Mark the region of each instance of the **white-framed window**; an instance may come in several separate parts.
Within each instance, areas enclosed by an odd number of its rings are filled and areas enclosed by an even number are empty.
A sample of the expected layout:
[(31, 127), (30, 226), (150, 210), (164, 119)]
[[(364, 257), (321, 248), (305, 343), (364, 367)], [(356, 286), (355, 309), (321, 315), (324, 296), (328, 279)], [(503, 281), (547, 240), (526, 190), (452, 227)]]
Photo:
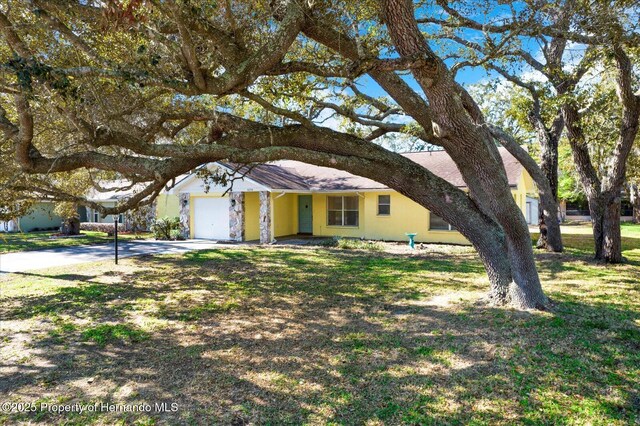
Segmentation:
[(118, 223), (122, 224), (124, 221), (124, 216), (121, 212), (118, 216)]
[(455, 229), (450, 225), (450, 224), (440, 217), (430, 212), (430, 217), (429, 230), (440, 230), (451, 231)]
[(97, 210), (93, 210), (93, 222), (100, 222), (100, 214)]
[(358, 196), (327, 196), (327, 203), (328, 211), (327, 222), (328, 226), (350, 226), (355, 227), (359, 226), (359, 201)]
[(378, 207), (377, 211), (379, 216), (389, 216), (391, 212), (390, 209), (390, 195), (378, 195)]

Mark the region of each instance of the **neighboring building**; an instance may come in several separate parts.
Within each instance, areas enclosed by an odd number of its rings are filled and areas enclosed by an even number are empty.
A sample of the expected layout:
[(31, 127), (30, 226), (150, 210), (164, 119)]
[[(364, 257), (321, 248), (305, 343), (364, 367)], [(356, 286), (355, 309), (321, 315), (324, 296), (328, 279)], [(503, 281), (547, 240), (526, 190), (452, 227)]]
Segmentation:
[(0, 221), (0, 232), (25, 232), (49, 230), (54, 230), (59, 229), (62, 223), (62, 218), (54, 213), (54, 203), (42, 201), (35, 204), (29, 213), (10, 221)]
[[(377, 182), (339, 170), (293, 161), (279, 161), (250, 168), (243, 179), (235, 182), (230, 192), (228, 187), (212, 186), (207, 193), (201, 180), (194, 174), (182, 177), (170, 191), (165, 191), (157, 198), (156, 217), (179, 216), (188, 237), (223, 240), (270, 242), (278, 237), (297, 234), (350, 237), (404, 242), (407, 233), (417, 233), (416, 241), (446, 243), (469, 244), (467, 240), (446, 222), (403, 195)], [(537, 198), (535, 185), (520, 163), (501, 147), (500, 151), (515, 201), (531, 223), (537, 223)], [(463, 190), (466, 185), (452, 159), (443, 151), (404, 154), (409, 158)], [(216, 168), (231, 170), (233, 165), (222, 163), (212, 163), (207, 166), (212, 170)]]
[(0, 221), (0, 232), (18, 232), (19, 228), (18, 219), (11, 219), (13, 220), (5, 221)]
[[(97, 210), (86, 207), (86, 220), (81, 222), (106, 223), (113, 223), (114, 219), (113, 215), (108, 215), (104, 216)], [(98, 203), (106, 207), (114, 207), (116, 202), (101, 201)], [(124, 223), (125, 219), (124, 213), (118, 214), (118, 223)]]
[[(136, 188), (129, 188), (124, 190), (118, 189), (119, 186), (126, 187), (130, 184), (124, 181), (111, 181), (103, 184), (114, 190), (104, 191), (91, 190), (86, 199), (106, 207), (115, 207), (120, 200), (125, 199), (131, 196)], [(115, 218), (114, 215), (102, 215), (98, 210), (87, 207), (79, 212), (80, 216), (81, 222), (102, 223), (113, 223)], [(117, 215), (118, 223), (124, 224), (125, 229), (129, 229), (129, 217), (127, 213), (121, 213)]]

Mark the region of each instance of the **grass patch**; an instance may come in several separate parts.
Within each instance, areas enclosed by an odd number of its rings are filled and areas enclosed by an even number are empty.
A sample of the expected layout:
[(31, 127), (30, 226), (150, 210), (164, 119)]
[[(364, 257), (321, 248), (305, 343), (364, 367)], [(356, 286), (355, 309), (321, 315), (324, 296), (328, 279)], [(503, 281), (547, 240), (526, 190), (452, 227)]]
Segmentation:
[(99, 345), (103, 346), (109, 343), (119, 342), (122, 343), (134, 343), (143, 341), (149, 339), (149, 334), (137, 328), (124, 324), (105, 324), (93, 327), (87, 329), (81, 333), (82, 339), (92, 341)]
[[(17, 233), (0, 233), (0, 253), (7, 253), (45, 249), (98, 244), (103, 244), (113, 242), (113, 237), (102, 232), (92, 231), (81, 231), (81, 236), (69, 238), (49, 238), (58, 232), (39, 232)], [(124, 234), (120, 233), (118, 237), (120, 241), (132, 240), (149, 238), (153, 235), (149, 233), (135, 234)]]
[(230, 312), (231, 310), (236, 309), (241, 305), (235, 301), (230, 300), (221, 302), (211, 301), (193, 306), (189, 306), (191, 303), (165, 304), (161, 305), (159, 311), (159, 317), (166, 319), (175, 319), (181, 321), (196, 321), (209, 316)]

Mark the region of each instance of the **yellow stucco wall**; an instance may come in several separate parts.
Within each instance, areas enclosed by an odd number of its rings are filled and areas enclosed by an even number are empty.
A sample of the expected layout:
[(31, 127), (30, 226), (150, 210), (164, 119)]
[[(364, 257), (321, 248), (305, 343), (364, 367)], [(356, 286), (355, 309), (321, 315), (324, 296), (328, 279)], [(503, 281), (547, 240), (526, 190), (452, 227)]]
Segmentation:
[[(327, 226), (327, 197), (333, 195), (355, 195), (355, 193), (349, 194), (340, 193), (332, 194), (313, 194), (313, 234), (319, 236), (337, 236), (362, 238), (378, 240), (399, 241), (407, 240), (406, 233), (417, 233), (416, 242), (433, 242), (457, 244), (469, 244), (468, 240), (457, 231), (429, 230), (430, 212), (425, 208), (405, 196), (394, 191), (383, 191), (379, 192), (364, 192), (359, 195), (359, 227), (351, 227)], [(526, 206), (527, 185), (524, 179), (517, 188), (513, 188), (512, 192), (519, 207), (524, 214)], [(390, 195), (391, 205), (391, 214), (387, 216), (377, 215), (378, 195)], [(279, 216), (274, 216), (277, 224)]]
[(257, 240), (260, 238), (259, 219), (259, 194), (256, 192), (247, 192), (244, 194), (245, 234), (245, 240), (249, 241), (253, 240)]
[[(456, 231), (429, 231), (429, 211), (403, 195), (393, 191), (383, 191), (379, 192), (368, 192), (359, 194), (359, 227), (349, 227), (327, 226), (327, 195), (355, 195), (353, 194), (313, 194), (313, 221), (314, 235), (352, 237), (380, 240), (397, 241), (407, 240), (406, 233), (417, 232), (416, 241), (425, 242), (441, 242), (461, 244), (468, 244), (467, 240)], [(391, 214), (387, 216), (377, 215), (378, 201), (378, 195), (390, 195), (391, 208)]]
[(537, 189), (533, 180), (528, 173), (524, 172), (519, 179), (517, 188), (514, 192), (518, 194), (518, 198), (516, 200), (523, 214), (526, 218), (526, 199), (527, 195), (532, 195), (537, 196)]
[[(399, 241), (407, 240), (406, 233), (417, 233), (416, 241), (425, 242), (438, 242), (460, 244), (468, 244), (467, 240), (456, 231), (443, 231), (429, 230), (430, 212), (426, 209), (402, 194), (395, 192), (380, 192), (378, 193), (367, 193), (365, 199), (365, 213), (367, 217), (366, 238)], [(390, 195), (391, 205), (391, 214), (387, 216), (377, 215), (378, 201), (378, 195)]]
[(179, 199), (177, 194), (160, 194), (156, 200), (156, 218), (169, 217), (179, 217)]
[[(428, 226), (428, 217), (427, 210), (423, 208), (408, 198), (396, 192), (390, 192), (386, 192), (366, 193), (364, 200), (364, 211), (366, 218), (366, 238), (386, 240), (403, 240), (407, 239), (405, 233), (412, 232), (418, 232), (418, 238), (425, 238), (424, 231)], [(378, 215), (378, 199), (379, 195), (390, 195), (390, 215), (386, 216), (382, 215)]]
[(273, 227), (274, 237), (296, 234), (298, 233), (298, 194), (286, 194), (282, 195), (278, 193), (271, 193)]

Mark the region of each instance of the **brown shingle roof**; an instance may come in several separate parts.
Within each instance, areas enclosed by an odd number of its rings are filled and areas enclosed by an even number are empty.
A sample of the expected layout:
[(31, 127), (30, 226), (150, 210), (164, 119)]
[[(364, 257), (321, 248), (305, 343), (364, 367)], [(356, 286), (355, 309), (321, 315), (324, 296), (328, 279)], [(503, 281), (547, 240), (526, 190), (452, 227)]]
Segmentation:
[[(272, 189), (301, 190), (309, 190), (311, 189), (304, 177), (287, 168), (279, 164), (279, 162), (255, 165), (251, 167), (247, 166), (241, 166), (231, 163), (225, 163), (219, 162), (222, 166), (242, 174), (254, 181), (267, 187)], [(304, 163), (295, 162), (301, 164), (306, 164)]]
[[(404, 154), (406, 157), (428, 169), (433, 173), (457, 187), (467, 187), (460, 172), (451, 157), (444, 151), (434, 151), (432, 152), (421, 152)], [(522, 172), (522, 166), (505, 148), (501, 147), (498, 150), (503, 162), (507, 175), (508, 181), (510, 186), (517, 186), (520, 177)]]
[[(317, 166), (293, 160), (284, 160), (255, 166), (247, 172), (247, 177), (269, 188), (276, 190), (309, 190), (316, 191), (347, 190), (386, 189), (386, 186), (370, 179), (358, 176), (344, 171), (326, 167)], [(449, 155), (444, 150), (427, 152), (407, 153), (403, 155), (426, 168), (436, 175), (446, 180), (457, 187), (466, 187), (459, 170)], [(510, 186), (517, 186), (522, 170), (520, 163), (503, 148), (499, 148)], [(235, 169), (234, 165), (221, 163), (224, 166)], [(241, 172), (248, 170), (245, 168), (240, 168)]]

